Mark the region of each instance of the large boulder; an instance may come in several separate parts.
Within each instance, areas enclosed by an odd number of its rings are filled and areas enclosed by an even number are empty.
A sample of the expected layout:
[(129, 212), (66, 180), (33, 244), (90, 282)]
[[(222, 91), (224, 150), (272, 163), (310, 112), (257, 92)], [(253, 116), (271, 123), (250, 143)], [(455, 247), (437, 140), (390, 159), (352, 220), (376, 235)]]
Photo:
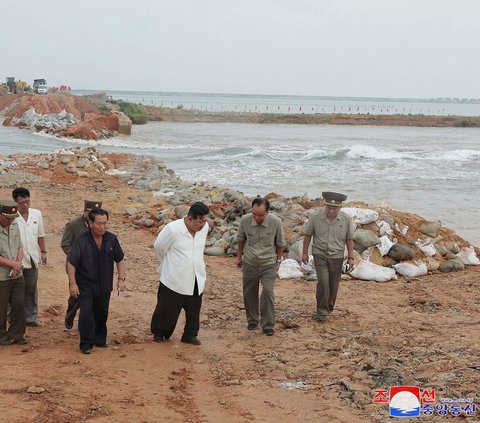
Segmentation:
[(132, 122), (130, 118), (126, 115), (119, 111), (117, 111), (113, 113), (115, 113), (118, 119), (118, 133), (122, 135), (131, 135), (132, 127)]
[(414, 258), (415, 254), (414, 250), (407, 246), (406, 246), (399, 244), (394, 244), (391, 248), (387, 255), (397, 261), (410, 260)]
[(204, 254), (208, 256), (220, 256), (224, 254), (225, 252), (225, 248), (221, 246), (213, 246), (205, 249)]
[(380, 243), (380, 240), (377, 235), (373, 232), (369, 230), (359, 229), (357, 229), (354, 234), (354, 241), (356, 244), (360, 244), (362, 247), (367, 248), (374, 246)]
[(457, 257), (458, 258), (448, 260), (448, 261), (441, 263), (438, 269), (439, 271), (444, 272), (454, 272), (462, 270), (464, 270), (465, 267), (461, 259)]
[(436, 238), (441, 229), (442, 225), (441, 221), (434, 221), (432, 222), (427, 222), (421, 225), (420, 226), (419, 230), (424, 234), (432, 238)]

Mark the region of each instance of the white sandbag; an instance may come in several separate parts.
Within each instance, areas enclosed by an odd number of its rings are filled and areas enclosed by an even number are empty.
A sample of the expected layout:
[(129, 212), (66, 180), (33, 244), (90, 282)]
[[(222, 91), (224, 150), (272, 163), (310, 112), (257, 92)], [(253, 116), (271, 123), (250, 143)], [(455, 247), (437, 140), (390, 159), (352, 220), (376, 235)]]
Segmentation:
[(387, 221), (380, 220), (376, 222), (378, 227), (379, 227), (379, 232), (380, 236), (387, 235), (391, 235), (393, 234), (393, 230)]
[(394, 241), (390, 240), (391, 239), (387, 235), (383, 235), (383, 236), (378, 239), (380, 239), (380, 243), (376, 246), (378, 249), (382, 257), (388, 254), (392, 246), (396, 243), (396, 239), (394, 237)]
[(286, 279), (290, 278), (294, 279), (303, 277), (303, 273), (300, 265), (296, 260), (292, 259), (284, 259), (280, 265), (277, 274), (280, 279)]
[(392, 266), (397, 272), (403, 276), (410, 277), (415, 277), (419, 276), (426, 275), (428, 271), (427, 265), (423, 262), (420, 261), (415, 263), (404, 262), (396, 264)]
[(472, 246), (470, 247), (466, 247), (462, 248), (460, 252), (457, 255), (458, 258), (459, 256), (462, 260), (463, 264), (468, 265), (479, 265), (480, 263), (480, 259), (476, 256), (474, 248)]
[(301, 269), (308, 273), (310, 273), (315, 272), (314, 261), (313, 255), (309, 255), (309, 259), (307, 264), (306, 264), (302, 261), (301, 265)]
[(401, 233), (402, 235), (406, 236), (408, 232), (409, 226), (407, 225), (400, 224), (395, 223), (395, 229)]
[(356, 207), (351, 207), (347, 208), (342, 208), (341, 210), (350, 216), (356, 224), (362, 225), (367, 224), (374, 222), (379, 218), (379, 214), (375, 211), (370, 209), (363, 209)]
[(365, 280), (372, 280), (378, 282), (385, 282), (393, 279), (397, 279), (396, 273), (394, 269), (381, 266), (375, 264), (367, 261), (362, 261), (354, 270), (350, 272), (350, 276), (356, 279)]
[(436, 250), (434, 245), (432, 243), (430, 238), (426, 238), (428, 239), (418, 239), (414, 242), (420, 250), (427, 256), (433, 256), (436, 254)]

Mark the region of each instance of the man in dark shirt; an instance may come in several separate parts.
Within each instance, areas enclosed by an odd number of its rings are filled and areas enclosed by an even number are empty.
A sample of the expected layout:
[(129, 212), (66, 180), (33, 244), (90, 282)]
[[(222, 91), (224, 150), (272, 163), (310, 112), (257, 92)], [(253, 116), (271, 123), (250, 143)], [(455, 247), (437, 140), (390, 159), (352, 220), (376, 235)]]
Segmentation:
[(68, 257), (67, 270), (70, 286), (70, 295), (79, 299), (80, 313), (79, 319), (80, 347), (82, 353), (87, 354), (91, 353), (93, 346), (104, 348), (108, 347), (107, 340), (107, 321), (110, 297), (113, 286), (114, 263), (116, 263), (118, 277), (117, 288), (122, 291), (125, 287), (125, 271), (124, 254), (117, 238), (113, 233), (107, 231), (108, 213), (105, 209), (95, 208), (89, 212), (90, 230), (83, 233), (75, 239)]
[[(100, 201), (84, 200), (84, 213), (80, 216), (68, 222), (65, 227), (61, 242), (61, 247), (65, 254), (67, 259), (68, 259), (68, 255), (75, 239), (77, 237), (89, 229), (88, 214), (93, 208), (102, 208), (102, 202)], [(68, 329), (72, 329), (74, 320), (79, 307), (78, 300), (76, 297), (69, 296), (67, 310), (65, 318), (65, 327)], [(66, 261), (67, 265), (68, 260)]]

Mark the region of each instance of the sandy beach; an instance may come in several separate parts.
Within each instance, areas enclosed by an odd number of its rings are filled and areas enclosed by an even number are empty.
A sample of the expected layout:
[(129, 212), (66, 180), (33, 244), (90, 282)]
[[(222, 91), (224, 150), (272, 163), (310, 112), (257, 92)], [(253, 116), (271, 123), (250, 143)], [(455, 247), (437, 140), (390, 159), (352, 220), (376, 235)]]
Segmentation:
[[(146, 199), (143, 207), (161, 210), (167, 206), (164, 199), (154, 197), (113, 176), (103, 174), (93, 180), (70, 174), (44, 171), (35, 166), (22, 165), (12, 174), (2, 175), (1, 197), (9, 198), (12, 185), (27, 185), (32, 194), (32, 207), (42, 210), (47, 234), (48, 264), (39, 270), (39, 328), (27, 328), (28, 345), (2, 347), (1, 394), (2, 421), (52, 423), (79, 421), (112, 422), (382, 422), (389, 420), (387, 404), (373, 404), (374, 391), (397, 385), (412, 385), (435, 390), (438, 397), (477, 397), (480, 344), (477, 283), (480, 275), (480, 266), (469, 266), (465, 271), (442, 274), (436, 272), (420, 278), (403, 278), (383, 284), (354, 280), (342, 281), (335, 311), (326, 323), (318, 324), (314, 319), (315, 282), (300, 280), (277, 280), (275, 289), (277, 312), (276, 336), (270, 337), (246, 329), (241, 288), (241, 275), (232, 257), (206, 257), (208, 277), (201, 316), (200, 347), (179, 343), (182, 319), (171, 340), (162, 344), (153, 343), (148, 324), (155, 304), (158, 284), (157, 264), (152, 247), (156, 231), (134, 225), (124, 210), (140, 195)], [(64, 270), (64, 256), (59, 246), (64, 224), (78, 213), (85, 198), (102, 198), (106, 208), (111, 211), (110, 230), (118, 235), (127, 257), (127, 292), (121, 296), (112, 295), (108, 327), (110, 348), (86, 356), (79, 354), (77, 329), (67, 331), (63, 324), (67, 293), (67, 280)], [(116, 166), (131, 160), (128, 156), (108, 155)], [(437, 417), (428, 421), (449, 421), (455, 418)]]

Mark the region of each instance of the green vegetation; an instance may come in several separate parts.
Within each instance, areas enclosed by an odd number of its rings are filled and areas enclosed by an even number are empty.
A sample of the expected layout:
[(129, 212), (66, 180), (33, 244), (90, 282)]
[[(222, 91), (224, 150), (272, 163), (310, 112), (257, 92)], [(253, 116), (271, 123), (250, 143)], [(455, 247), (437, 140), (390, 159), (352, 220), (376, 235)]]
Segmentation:
[(127, 102), (120, 101), (119, 104), (120, 111), (122, 112), (130, 118), (133, 124), (143, 124), (147, 123), (147, 117), (145, 112), (142, 108), (135, 104)]
[(471, 127), (472, 125), (472, 123), (470, 119), (468, 118), (464, 118), (460, 120), (457, 120), (456, 124), (455, 122), (455, 126), (460, 127)]
[(104, 114), (107, 114), (111, 112), (111, 110), (108, 106), (104, 105), (100, 105), (98, 108), (99, 111)]

